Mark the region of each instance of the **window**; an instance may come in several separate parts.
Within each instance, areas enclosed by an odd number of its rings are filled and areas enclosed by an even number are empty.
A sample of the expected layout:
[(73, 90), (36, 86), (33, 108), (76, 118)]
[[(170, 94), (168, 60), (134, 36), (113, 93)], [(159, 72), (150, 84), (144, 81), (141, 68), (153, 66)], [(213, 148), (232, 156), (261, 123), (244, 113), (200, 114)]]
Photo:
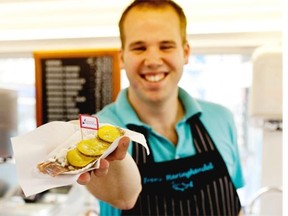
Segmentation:
[(35, 73), (34, 58), (4, 58), (0, 60), (0, 88), (8, 89), (12, 89), (17, 91), (18, 99), (18, 104), (17, 108), (18, 112), (17, 114), (18, 124), (17, 133), (22, 134), (32, 130), (36, 128), (35, 109)]

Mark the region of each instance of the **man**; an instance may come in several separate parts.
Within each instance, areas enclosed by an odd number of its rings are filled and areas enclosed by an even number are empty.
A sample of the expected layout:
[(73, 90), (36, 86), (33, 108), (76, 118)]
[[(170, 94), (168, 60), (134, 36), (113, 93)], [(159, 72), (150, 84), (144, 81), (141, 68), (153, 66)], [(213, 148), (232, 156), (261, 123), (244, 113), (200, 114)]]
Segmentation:
[(172, 1), (167, 0), (133, 1), (123, 13), (119, 23), (121, 41), (122, 45), (120, 54), (122, 66), (125, 70), (130, 84), (128, 88), (120, 92), (115, 103), (110, 104), (97, 114), (100, 122), (107, 122), (143, 133), (146, 138), (152, 155), (147, 156), (141, 147), (135, 143), (129, 144), (129, 140), (126, 136), (120, 141), (120, 145), (113, 154), (101, 162), (100, 169), (96, 170), (90, 174), (86, 173), (79, 177), (78, 182), (87, 185), (88, 190), (100, 200), (100, 215), (238, 215), (241, 209), (241, 205), (235, 189), (243, 186), (243, 180), (236, 139), (236, 133), (232, 115), (225, 107), (192, 98), (182, 89), (177, 86), (183, 72), (183, 66), (188, 63), (190, 48), (186, 38), (186, 18), (181, 8)]

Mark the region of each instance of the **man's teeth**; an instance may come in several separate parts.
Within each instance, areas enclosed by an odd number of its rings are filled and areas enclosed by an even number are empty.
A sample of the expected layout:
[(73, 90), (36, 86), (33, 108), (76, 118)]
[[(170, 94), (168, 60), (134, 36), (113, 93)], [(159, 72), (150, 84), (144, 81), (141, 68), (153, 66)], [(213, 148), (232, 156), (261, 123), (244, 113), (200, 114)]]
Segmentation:
[(148, 81), (153, 82), (157, 82), (163, 80), (165, 76), (165, 74), (161, 73), (160, 74), (150, 75), (145, 75), (145, 79)]

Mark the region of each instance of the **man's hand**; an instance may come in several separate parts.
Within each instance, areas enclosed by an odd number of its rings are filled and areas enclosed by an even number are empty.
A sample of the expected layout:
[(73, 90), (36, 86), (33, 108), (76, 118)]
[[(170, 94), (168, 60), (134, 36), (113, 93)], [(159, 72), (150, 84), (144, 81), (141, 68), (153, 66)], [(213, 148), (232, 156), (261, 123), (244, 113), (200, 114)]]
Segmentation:
[(119, 141), (119, 144), (115, 151), (105, 158), (100, 160), (100, 165), (98, 169), (95, 169), (89, 172), (82, 173), (79, 177), (77, 181), (79, 184), (84, 185), (88, 184), (90, 182), (91, 178), (91, 172), (93, 172), (95, 176), (99, 177), (104, 176), (108, 173), (110, 162), (114, 161), (115, 160), (120, 160), (124, 159), (128, 149), (130, 141), (130, 139), (131, 138), (123, 136)]

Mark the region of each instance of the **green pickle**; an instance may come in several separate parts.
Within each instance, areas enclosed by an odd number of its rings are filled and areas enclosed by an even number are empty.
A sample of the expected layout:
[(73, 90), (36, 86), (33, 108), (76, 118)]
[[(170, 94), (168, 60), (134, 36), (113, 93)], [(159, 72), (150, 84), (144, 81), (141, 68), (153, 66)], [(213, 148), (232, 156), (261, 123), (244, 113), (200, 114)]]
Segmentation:
[(116, 139), (124, 134), (123, 133), (119, 128), (113, 126), (107, 125), (104, 126), (100, 127), (98, 131), (98, 137), (103, 140), (111, 143)]
[(77, 167), (84, 167), (96, 159), (98, 157), (93, 157), (87, 156), (81, 153), (75, 148), (70, 150), (67, 153), (67, 160), (70, 165)]
[(77, 144), (77, 149), (83, 154), (89, 156), (98, 156), (103, 154), (107, 149), (110, 145), (110, 143), (103, 141), (97, 138), (93, 138), (93, 139), (86, 140), (82, 140), (81, 142)]

